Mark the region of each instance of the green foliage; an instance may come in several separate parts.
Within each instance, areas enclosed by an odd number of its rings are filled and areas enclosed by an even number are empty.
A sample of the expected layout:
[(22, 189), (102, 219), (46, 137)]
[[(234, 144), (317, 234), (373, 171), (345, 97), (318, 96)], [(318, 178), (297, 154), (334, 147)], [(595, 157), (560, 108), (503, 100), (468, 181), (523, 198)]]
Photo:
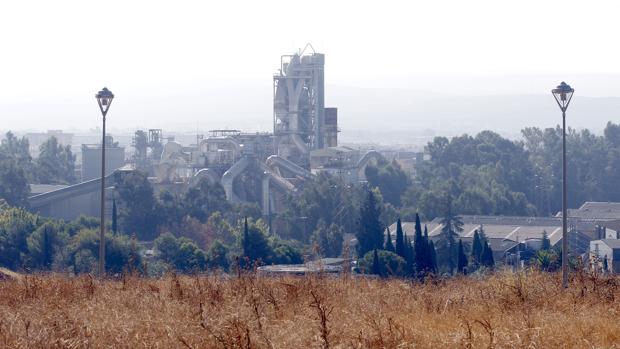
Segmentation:
[(153, 188), (148, 179), (145, 173), (137, 171), (127, 173), (123, 172), (117, 172), (117, 190), (121, 202), (119, 218), (122, 232), (134, 234), (141, 240), (152, 240), (155, 236), (158, 225), (160, 221), (160, 216), (158, 212), (159, 204), (154, 196)]
[(484, 239), (483, 247), (483, 251), (482, 255), (481, 260), (482, 265), (488, 268), (493, 268), (495, 265), (495, 263), (492, 250), (488, 244), (489, 243), (485, 240)]
[(396, 243), (395, 250), (396, 254), (404, 258), (406, 254), (405, 249), (404, 233), (402, 227), (402, 223), (400, 218), (399, 217), (397, 221), (396, 232)]
[(480, 235), (477, 229), (476, 231), (475, 229), (473, 238), (471, 256), (471, 260), (473, 265), (479, 265), (481, 262), (483, 247), (482, 240), (480, 239)]
[(559, 270), (561, 267), (561, 257), (557, 251), (553, 249), (544, 249), (546, 250), (540, 249), (542, 250), (537, 251), (534, 257), (534, 261), (537, 266), (542, 270), (551, 272)]
[(462, 240), (459, 240), (458, 247), (457, 269), (458, 273), (465, 273), (466, 269), (468, 265), (468, 260), (464, 250)]
[(211, 268), (221, 268), (227, 270), (229, 266), (228, 253), (229, 255), (229, 247), (224, 244), (219, 240), (216, 239), (211, 245), (208, 250), (206, 255), (207, 261), (207, 265)]
[(206, 222), (210, 215), (215, 212), (226, 212), (230, 210), (230, 205), (226, 199), (225, 191), (220, 183), (211, 184), (207, 178), (202, 178), (196, 185), (188, 189), (183, 198), (182, 204), (186, 214), (199, 220), (202, 222)]
[(15, 269), (22, 266), (22, 256), (28, 253), (28, 244), (27, 242), (28, 236), (38, 228), (40, 220), (38, 216), (30, 213), (24, 209), (11, 207), (0, 211), (0, 265), (7, 267), (11, 269)]
[(36, 173), (40, 183), (51, 184), (72, 184), (76, 182), (75, 173), (75, 155), (72, 153), (70, 145), (64, 145), (59, 144), (56, 138), (52, 136), (39, 147), (40, 152), (39, 156), (36, 160)]
[(341, 255), (343, 246), (344, 230), (335, 224), (331, 224), (329, 227), (321, 220), (320, 220), (315, 231), (312, 233), (311, 240), (311, 244), (318, 246), (320, 254), (324, 257), (337, 257)]
[(408, 274), (406, 270), (406, 263), (404, 259), (396, 254), (385, 250), (380, 250), (374, 249), (366, 253), (363, 258), (359, 260), (360, 265), (359, 266), (362, 271), (366, 273), (376, 274), (382, 276), (405, 276)]
[(388, 226), (386, 229), (386, 233), (385, 250), (386, 250), (390, 252), (395, 252), (395, 248), (393, 243), (392, 240), (391, 234)]
[(51, 269), (55, 256), (60, 253), (64, 253), (64, 248), (69, 238), (68, 234), (63, 229), (61, 225), (51, 221), (48, 221), (36, 229), (32, 234), (27, 237), (27, 248), (26, 263), (33, 268), (37, 268), (45, 270)]
[(404, 172), (396, 161), (388, 162), (384, 160), (375, 165), (368, 165), (365, 169), (365, 175), (371, 187), (378, 187), (386, 202), (398, 207), (401, 205), (401, 195), (406, 189), (410, 181), (409, 176)]
[(294, 196), (289, 196), (287, 200), (286, 211), (277, 216), (284, 222), (284, 228), (279, 230), (278, 234), (283, 237), (296, 239), (303, 242), (308, 242), (312, 233), (316, 228), (321, 220), (328, 226), (335, 224), (343, 228), (345, 232), (353, 233), (357, 230), (360, 205), (366, 193), (357, 186), (347, 185), (339, 178), (331, 176), (325, 173), (321, 173), (313, 180), (306, 183), (302, 192)]
[[(72, 266), (75, 273), (90, 273), (96, 270), (99, 257), (99, 231), (92, 229), (82, 229), (72, 237), (68, 249), (68, 255), (66, 263)], [(128, 236), (120, 234), (115, 236), (109, 233), (105, 235), (105, 268), (107, 273), (121, 273), (127, 268), (132, 257), (132, 251), (131, 242)], [(133, 253), (133, 267), (138, 267), (141, 263), (140, 257), (137, 253)]]
[(183, 237), (177, 238), (170, 233), (163, 233), (155, 241), (155, 247), (159, 252), (160, 258), (173, 267), (180, 271), (195, 271), (204, 270), (207, 264), (207, 258), (203, 250), (198, 247), (195, 242), (190, 239)]
[(384, 239), (383, 233), (383, 229), (379, 220), (380, 210), (377, 204), (375, 194), (373, 191), (368, 190), (367, 193), (366, 198), (360, 210), (360, 221), (359, 228), (356, 235), (358, 243), (358, 255), (363, 256), (369, 251), (382, 248)]
[(11, 206), (27, 207), (27, 200), (30, 190), (28, 179), (32, 166), (31, 158), (29, 152), (29, 145), (27, 139), (23, 138), (19, 140), (9, 131), (0, 145), (0, 198), (5, 200)]
[(550, 240), (546, 231), (543, 231), (542, 238), (541, 250), (548, 250), (551, 248), (551, 244)]

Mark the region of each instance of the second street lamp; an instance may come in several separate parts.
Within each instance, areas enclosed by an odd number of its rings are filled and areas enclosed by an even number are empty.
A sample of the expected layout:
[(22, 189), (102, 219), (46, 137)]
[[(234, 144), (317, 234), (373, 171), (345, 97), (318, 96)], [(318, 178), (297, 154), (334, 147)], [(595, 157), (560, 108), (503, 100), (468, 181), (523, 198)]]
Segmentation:
[(562, 112), (563, 125), (562, 150), (562, 164), (563, 168), (562, 173), (562, 284), (564, 288), (568, 288), (568, 245), (567, 222), (567, 171), (566, 148), (566, 111), (572, 98), (574, 91), (574, 89), (564, 82), (560, 82), (562, 83), (552, 90), (552, 93)]
[(114, 96), (111, 91), (104, 87), (104, 88), (95, 95), (102, 114), (103, 122), (101, 152), (102, 161), (101, 164), (101, 196), (100, 227), (99, 256), (99, 276), (102, 277), (105, 275), (105, 157), (106, 135), (106, 116)]

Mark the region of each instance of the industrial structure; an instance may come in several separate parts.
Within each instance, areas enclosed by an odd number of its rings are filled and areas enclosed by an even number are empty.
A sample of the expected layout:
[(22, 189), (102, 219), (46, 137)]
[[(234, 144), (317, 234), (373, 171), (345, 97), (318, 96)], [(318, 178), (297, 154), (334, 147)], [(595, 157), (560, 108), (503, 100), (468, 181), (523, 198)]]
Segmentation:
[[(221, 183), (229, 202), (251, 202), (260, 205), (264, 215), (269, 216), (283, 210), (286, 196), (296, 194), (306, 181), (323, 172), (338, 176), (349, 183), (365, 180), (364, 170), (368, 164), (376, 163), (382, 156), (374, 151), (361, 155), (358, 150), (338, 146), (338, 109), (325, 107), (325, 54), (315, 52), (309, 43), (304, 49), (294, 54), (281, 56), (279, 68), (273, 77), (273, 132), (246, 133), (236, 129), (211, 130), (208, 135), (197, 135), (195, 144), (185, 146), (175, 141), (174, 137), (165, 137), (162, 129), (136, 130), (132, 144), (135, 153), (125, 168), (124, 149), (115, 145), (111, 139), (106, 140), (106, 175), (122, 167), (124, 171), (131, 168), (148, 173), (157, 191), (163, 188), (177, 192), (181, 192), (205, 179), (212, 183)], [(31, 198), (32, 206), (56, 217), (65, 219), (80, 216), (79, 207), (87, 207), (89, 215), (95, 206), (84, 203), (87, 189), (96, 187), (92, 183), (77, 184), (76, 191), (70, 187), (46, 193), (39, 193)], [(94, 180), (100, 170), (101, 145), (82, 145), (82, 181)], [(79, 205), (70, 203), (72, 192), (80, 195), (74, 199), (82, 201)], [(64, 203), (52, 209), (55, 198)]]

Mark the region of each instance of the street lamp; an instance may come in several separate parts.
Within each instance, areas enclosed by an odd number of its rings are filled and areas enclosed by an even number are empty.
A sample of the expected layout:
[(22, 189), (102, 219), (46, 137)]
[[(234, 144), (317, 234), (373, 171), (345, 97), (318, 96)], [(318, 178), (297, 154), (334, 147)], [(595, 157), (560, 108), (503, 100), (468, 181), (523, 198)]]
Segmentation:
[(104, 87), (104, 88), (95, 95), (102, 114), (103, 123), (101, 148), (102, 152), (101, 187), (101, 200), (100, 223), (99, 259), (99, 276), (103, 277), (105, 273), (105, 210), (105, 156), (106, 134), (106, 116), (114, 96), (111, 91)]
[(563, 168), (562, 175), (562, 229), (562, 284), (564, 288), (568, 288), (568, 247), (567, 224), (567, 173), (566, 150), (566, 111), (572, 98), (574, 91), (574, 89), (564, 82), (561, 82), (561, 84), (551, 91), (562, 112), (563, 125), (562, 152), (562, 164)]

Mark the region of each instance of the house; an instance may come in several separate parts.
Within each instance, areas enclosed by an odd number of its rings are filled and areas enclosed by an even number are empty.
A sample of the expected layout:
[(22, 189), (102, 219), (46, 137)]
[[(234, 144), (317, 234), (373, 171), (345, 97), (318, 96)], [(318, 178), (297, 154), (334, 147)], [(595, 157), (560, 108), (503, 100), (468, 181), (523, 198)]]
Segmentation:
[(607, 268), (614, 273), (620, 273), (620, 239), (602, 239), (600, 240), (595, 240), (590, 242), (590, 252), (591, 260), (598, 262), (600, 268), (604, 266), (604, 260), (607, 260)]

